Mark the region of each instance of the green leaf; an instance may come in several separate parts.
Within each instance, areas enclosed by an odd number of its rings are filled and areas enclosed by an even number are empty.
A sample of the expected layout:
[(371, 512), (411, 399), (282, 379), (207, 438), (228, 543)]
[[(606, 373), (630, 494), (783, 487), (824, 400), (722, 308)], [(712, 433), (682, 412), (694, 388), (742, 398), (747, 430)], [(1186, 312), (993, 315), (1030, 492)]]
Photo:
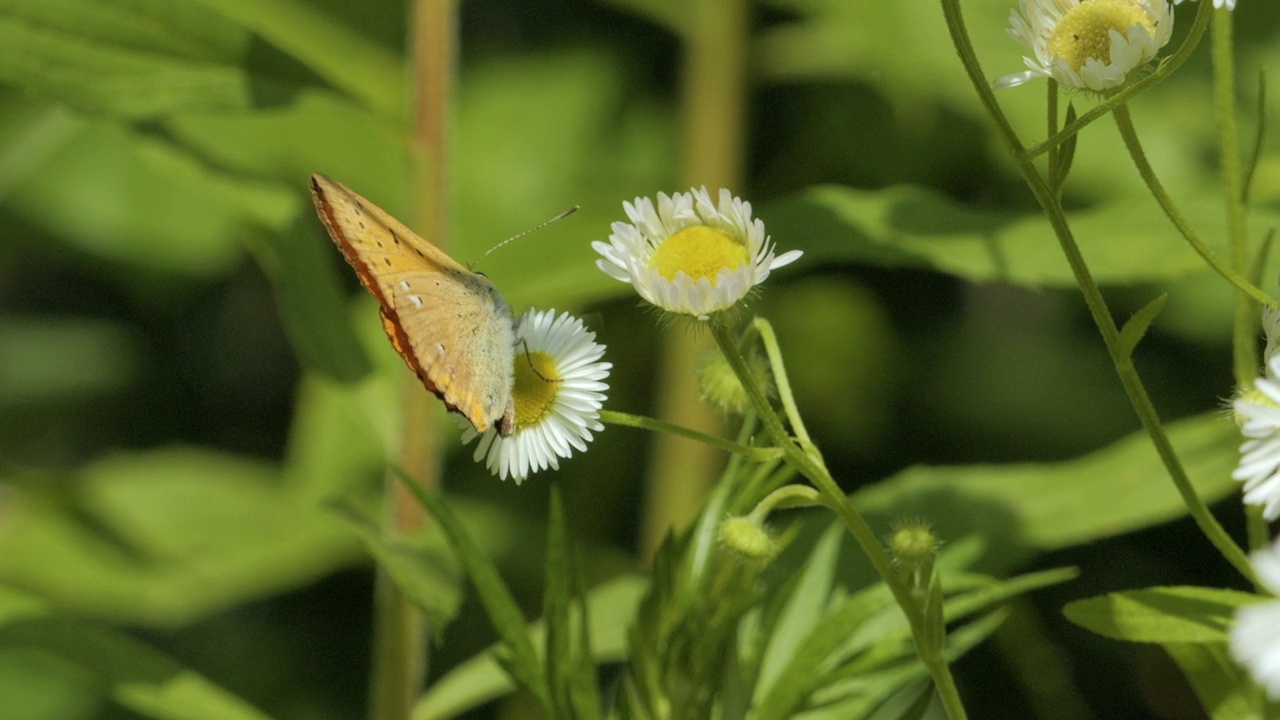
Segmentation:
[[(766, 205), (760, 214), (779, 247), (804, 249), (809, 262), (859, 262), (888, 267), (918, 268), (953, 275), (975, 282), (1000, 282), (1032, 287), (1075, 287), (1075, 280), (1046, 219), (1042, 215), (973, 208), (956, 202), (932, 190), (905, 185), (870, 192), (826, 184)], [(1150, 198), (1122, 197), (1069, 215), (1073, 233), (1099, 284), (1161, 283), (1210, 271), (1201, 258), (1173, 232), (1152, 232), (1152, 228), (1167, 227), (1167, 220)], [(1205, 196), (1185, 203), (1182, 208), (1194, 227), (1213, 227), (1221, 211), (1220, 204)], [(1258, 212), (1260, 222), (1276, 224), (1280, 214)], [(1221, 235), (1205, 239), (1214, 249), (1223, 249)]]
[(569, 696), (575, 669), (572, 659), (572, 649), (570, 608), (572, 579), (567, 523), (558, 484), (551, 487), (543, 613), (547, 629), (545, 647), (546, 681), (549, 687), (552, 706), (546, 709), (551, 717), (568, 718), (573, 717), (570, 711), (572, 704)]
[[(765, 718), (769, 708), (781, 709), (794, 707), (790, 701), (780, 697), (769, 700), (777, 692), (772, 689), (788, 675), (806, 676), (816, 664), (817, 655), (826, 653), (821, 647), (806, 647), (835, 637), (846, 638), (845, 628), (838, 624), (848, 622), (840, 610), (829, 614), (830, 597), (840, 555), (841, 543), (847, 531), (841, 523), (832, 523), (807, 557), (802, 574), (790, 591), (776, 623), (771, 629), (756, 683), (756, 699), (765, 698), (760, 706)], [(842, 628), (839, 635), (824, 634), (815, 640), (807, 640), (815, 628), (830, 629), (832, 625)], [(864, 605), (850, 601), (843, 604), (843, 613), (855, 612)]]
[(1155, 587), (1141, 590), (1107, 594), (1070, 603), (1062, 610), (1069, 620), (1096, 633), (1112, 639), (1150, 643), (1224, 643), (1236, 609), (1264, 599), (1258, 596), (1237, 591), (1202, 587)]
[(550, 696), (540, 660), (531, 641), (521, 610), (493, 564), (479, 549), (456, 516), (439, 498), (427, 491), (399, 468), (393, 468), (399, 479), (430, 512), (440, 524), (473, 586), (495, 630), (502, 639), (508, 656), (503, 665), (521, 686), (533, 694), (544, 707), (551, 708)]
[(237, 63), (250, 45), (248, 34), (214, 14), (188, 3), (159, 0), (141, 0), (129, 3), (102, 3), (89, 0), (5, 0), (0, 3), (0, 83), (14, 84), (60, 100), (81, 112), (133, 119), (151, 118), (179, 111), (223, 111), (247, 108), (252, 102), (249, 80)]
[(366, 104), (371, 109), (387, 117), (400, 117), (404, 111), (405, 70), (400, 58), (369, 42), (318, 10), (315, 5), (294, 0), (195, 0), (210, 9), (245, 27), (310, 68), (334, 86)]
[(1118, 351), (1123, 358), (1130, 358), (1134, 350), (1152, 323), (1161, 312), (1168, 298), (1168, 293), (1163, 293), (1135, 313), (1123, 326), (1120, 330), (1118, 341)]
[(14, 508), (0, 546), (0, 581), (22, 587), (71, 613), (155, 627), (173, 627), (247, 601), (298, 587), (365, 557), (350, 531), (326, 513), (281, 491), (279, 472), (269, 464), (210, 451), (172, 448), (105, 456), (73, 477), (30, 477), (8, 474)]
[[(492, 648), (453, 668), (430, 687), (415, 706), (412, 720), (444, 720), (455, 717), (507, 693), (515, 688), (493, 657)], [(595, 661), (601, 663), (617, 662), (625, 658), (627, 646), (626, 635), (635, 613), (649, 586), (648, 578), (637, 575), (628, 575), (614, 579), (595, 588), (588, 594), (587, 603), (593, 610), (589, 615), (589, 631)], [(539, 622), (530, 627), (530, 634), (536, 644), (545, 631), (545, 623)]]
[(349, 501), (336, 501), (329, 506), (358, 533), (375, 561), (384, 568), (407, 598), (426, 615), (428, 629), (439, 638), (448, 624), (455, 618), (462, 600), (460, 572), (449, 553), (444, 538), (437, 533), (410, 538), (388, 538), (377, 523)]
[(1229, 655), (1226, 644), (1218, 643), (1170, 643), (1163, 646), (1187, 678), (1205, 710), (1213, 720), (1254, 720), (1267, 716), (1263, 694), (1244, 670)]
[[(1136, 432), (1101, 450), (1065, 462), (910, 468), (881, 483), (857, 492), (852, 500), (867, 513), (882, 517), (916, 515), (934, 519), (939, 536), (957, 538), (978, 534), (988, 539), (988, 548), (1000, 548), (1000, 554), (989, 554), (983, 561), (1005, 568), (1031, 553), (1062, 548), (1120, 534), (1183, 516), (1186, 510), (1144, 432)], [(1238, 490), (1230, 475), (1238, 459), (1239, 431), (1216, 411), (1165, 425), (1166, 429), (1198, 494), (1209, 503)]]
[(296, 352), (304, 364), (339, 382), (352, 383), (364, 378), (373, 368), (363, 351), (347, 310), (347, 301), (338, 279), (329, 243), (321, 240), (317, 233), (296, 223), (284, 232), (264, 235), (260, 244), (259, 261), (273, 283), (283, 319)]
[(54, 656), (97, 681), (115, 702), (143, 716), (160, 720), (265, 720), (267, 716), (166, 656), (128, 637), (73, 621), (58, 619), (29, 619), (0, 625), (0, 648), (17, 648), (37, 650)]

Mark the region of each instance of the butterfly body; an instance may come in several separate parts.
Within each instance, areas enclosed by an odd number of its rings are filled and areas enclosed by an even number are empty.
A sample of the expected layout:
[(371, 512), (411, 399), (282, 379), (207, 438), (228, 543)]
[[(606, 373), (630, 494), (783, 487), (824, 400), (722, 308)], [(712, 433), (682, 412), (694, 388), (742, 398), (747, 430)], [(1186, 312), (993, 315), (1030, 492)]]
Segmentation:
[(366, 289), (379, 301), (383, 327), (394, 348), (430, 391), (439, 396), (449, 409), (459, 412), (482, 434), (492, 424), (504, 437), (514, 432), (515, 423), (512, 393), (515, 346), (513, 311), (487, 277), (464, 267), (368, 200), (322, 174), (312, 175), (311, 188), (317, 211), (330, 235)]

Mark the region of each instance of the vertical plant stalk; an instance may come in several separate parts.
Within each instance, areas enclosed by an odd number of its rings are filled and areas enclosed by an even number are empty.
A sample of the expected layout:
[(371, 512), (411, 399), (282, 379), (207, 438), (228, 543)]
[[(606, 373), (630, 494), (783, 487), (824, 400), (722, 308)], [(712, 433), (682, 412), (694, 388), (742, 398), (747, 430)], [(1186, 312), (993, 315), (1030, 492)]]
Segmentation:
[[(758, 379), (750, 370), (731, 328), (727, 324), (713, 319), (711, 323), (712, 335), (742, 384), (759, 416), (762, 425), (775, 446), (783, 450), (785, 461), (809, 479), (821, 497), (821, 502), (833, 510), (846, 526), (901, 608), (911, 629), (919, 657), (930, 674), (948, 717), (952, 720), (964, 720), (967, 715), (944, 654), (945, 642), (931, 641), (946, 629), (931, 626), (922, 609), (901, 577), (870, 526), (845, 495), (815, 451), (808, 450), (788, 434), (781, 418), (775, 411)], [(783, 383), (784, 377), (777, 379), (781, 391)]]
[[(1231, 261), (1235, 270), (1243, 275), (1248, 273), (1249, 254), (1244, 203), (1244, 184), (1239, 145), (1231, 11), (1223, 9), (1216, 11), (1211, 34), (1211, 49), (1215, 108), (1218, 122), (1222, 176)], [(1255, 310), (1247, 297), (1238, 291), (1235, 298), (1233, 330), (1233, 366), (1237, 387), (1249, 387), (1257, 375), (1259, 362), (1256, 349), (1257, 323)]]
[[(1175, 486), (1193, 518), (1207, 538), (1227, 561), (1248, 580), (1256, 584), (1256, 575), (1246, 555), (1207, 510), (1199, 499), (1166, 433), (1129, 354), (1122, 350), (1118, 328), (1072, 234), (1063, 209), (1037, 170), (997, 102), (978, 61), (965, 26), (958, 0), (941, 0), (949, 31), (966, 73), (1018, 165), (1020, 173), (1045, 213), (1076, 280), (1086, 305), (1102, 337), (1125, 392)], [(1205, 21), (1205, 9), (1210, 4), (1203, 2), (1197, 23)]]
[[(414, 0), (411, 5), (409, 42), (412, 61), (412, 192), (413, 224), (427, 242), (445, 248), (449, 226), (448, 121), (452, 106), (456, 29), (456, 6), (454, 0)], [(370, 720), (407, 720), (424, 685), (427, 659), (427, 629), (425, 619), (380, 565), (377, 569), (370, 711)], [(442, 463), (437, 444), (432, 399), (416, 378), (406, 375), (404, 418), (398, 466), (433, 492), (439, 489)], [(386, 477), (387, 531), (391, 534), (410, 534), (420, 529), (427, 520), (424, 508), (390, 472)]]
[[(682, 83), (682, 182), (687, 186), (706, 185), (713, 194), (721, 186), (736, 190), (742, 186), (746, 103), (746, 48), (749, 20), (748, 0), (691, 0), (683, 37), (685, 53)], [(647, 482), (645, 503), (640, 532), (640, 555), (650, 559), (670, 528), (686, 526), (696, 516), (723, 461), (713, 447), (665, 434), (657, 436)], [(676, 328), (665, 333), (657, 381), (659, 393), (656, 416), (710, 434), (717, 434), (721, 422), (714, 410), (700, 399), (695, 374), (699, 356), (710, 347), (703, 336)]]

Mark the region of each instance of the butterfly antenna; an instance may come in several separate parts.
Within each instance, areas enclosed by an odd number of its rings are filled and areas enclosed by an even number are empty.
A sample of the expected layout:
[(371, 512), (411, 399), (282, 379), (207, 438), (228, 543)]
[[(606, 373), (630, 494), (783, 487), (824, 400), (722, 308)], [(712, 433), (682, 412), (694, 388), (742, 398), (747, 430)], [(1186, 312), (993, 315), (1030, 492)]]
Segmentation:
[(580, 205), (574, 205), (545, 221), (532, 228), (525, 230), (498, 243), (487, 250), (474, 260), (471, 264), (473, 269), (482, 260), (490, 254), (511, 242), (542, 229), (551, 224), (572, 214), (580, 209)]

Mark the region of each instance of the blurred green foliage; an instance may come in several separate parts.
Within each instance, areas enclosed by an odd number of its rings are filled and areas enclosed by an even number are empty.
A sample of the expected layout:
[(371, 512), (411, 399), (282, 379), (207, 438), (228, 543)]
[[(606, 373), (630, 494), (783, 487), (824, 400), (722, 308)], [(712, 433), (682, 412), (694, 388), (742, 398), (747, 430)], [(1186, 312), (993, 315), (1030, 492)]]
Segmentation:
[[(406, 559), (411, 581), (458, 592), (436, 537), (423, 548), (388, 547), (367, 524), (385, 459), (396, 444), (401, 366), (312, 213), (306, 194), (308, 173), (324, 171), (401, 217), (410, 218), (402, 3), (281, 0), (0, 0), (0, 716), (10, 720), (106, 717), (349, 718), (364, 712), (370, 557)], [(777, 328), (802, 410), (838, 477), (883, 529), (906, 513), (933, 519), (947, 539), (979, 546), (961, 566), (998, 574), (1078, 564), (1082, 578), (1021, 602), (1039, 618), (960, 661), (961, 688), (977, 718), (1025, 717), (1057, 707), (1090, 707), (1096, 717), (1160, 717), (1154, 698), (1185, 688), (1172, 663), (1121, 645), (1102, 646), (1059, 616), (1065, 600), (1155, 583), (1237, 584), (1180, 515), (1174, 493), (1136, 427), (1049, 229), (1032, 206), (963, 77), (936, 3), (763, 0), (754, 14), (748, 186), (733, 190), (752, 201), (779, 247), (805, 249), (803, 261), (774, 275), (756, 306)], [(588, 309), (615, 365), (609, 408), (650, 412), (657, 331), (625, 287), (594, 269), (590, 240), (606, 238), (624, 200), (677, 188), (680, 36), (687, 32), (678, 1), (629, 0), (612, 3), (464, 2), (455, 151), (455, 257), (465, 260), (574, 203), (582, 212), (485, 259), (484, 269), (514, 305)], [(1217, 408), (1229, 394), (1230, 292), (1175, 235), (1128, 165), (1118, 136), (1105, 120), (1084, 131), (1066, 193), (1084, 253), (1122, 320), (1163, 291), (1170, 301), (1136, 355), (1158, 407), (1179, 424), (1174, 437), (1207, 497), (1228, 497), (1236, 436)], [(603, 581), (614, 654), (637, 593), (632, 554), (647, 436), (613, 427), (557, 477), (591, 585)], [(1211, 246), (1225, 243), (1205, 51), (1174, 77), (1136, 100), (1132, 109), (1153, 166)], [(539, 606), (548, 481), (538, 477), (518, 488), (489, 479), (461, 450), (450, 457), (449, 502), (532, 618)], [(495, 639), (470, 598), (446, 631), (431, 670), (441, 708), (462, 711), (503, 691), (484, 649)], [(1244, 126), (1259, 120), (1252, 74), (1280, 61), (1280, 5), (1242, 0), (1236, 22)], [(989, 75), (1021, 69), (1020, 49), (1004, 35), (1009, 0), (967, 0), (964, 11)], [(1252, 232), (1274, 228), (1280, 211), (1280, 155), (1264, 154), (1254, 182)], [(1043, 95), (1034, 84), (999, 96), (1025, 138), (1043, 137)], [(1058, 687), (1033, 687), (1016, 648), (1032, 646), (1076, 663)], [(806, 564), (824, 523), (815, 517), (773, 571), (781, 579)], [(845, 548), (849, 587), (862, 587), (864, 566)], [(1266, 131), (1280, 130), (1272, 92)]]

